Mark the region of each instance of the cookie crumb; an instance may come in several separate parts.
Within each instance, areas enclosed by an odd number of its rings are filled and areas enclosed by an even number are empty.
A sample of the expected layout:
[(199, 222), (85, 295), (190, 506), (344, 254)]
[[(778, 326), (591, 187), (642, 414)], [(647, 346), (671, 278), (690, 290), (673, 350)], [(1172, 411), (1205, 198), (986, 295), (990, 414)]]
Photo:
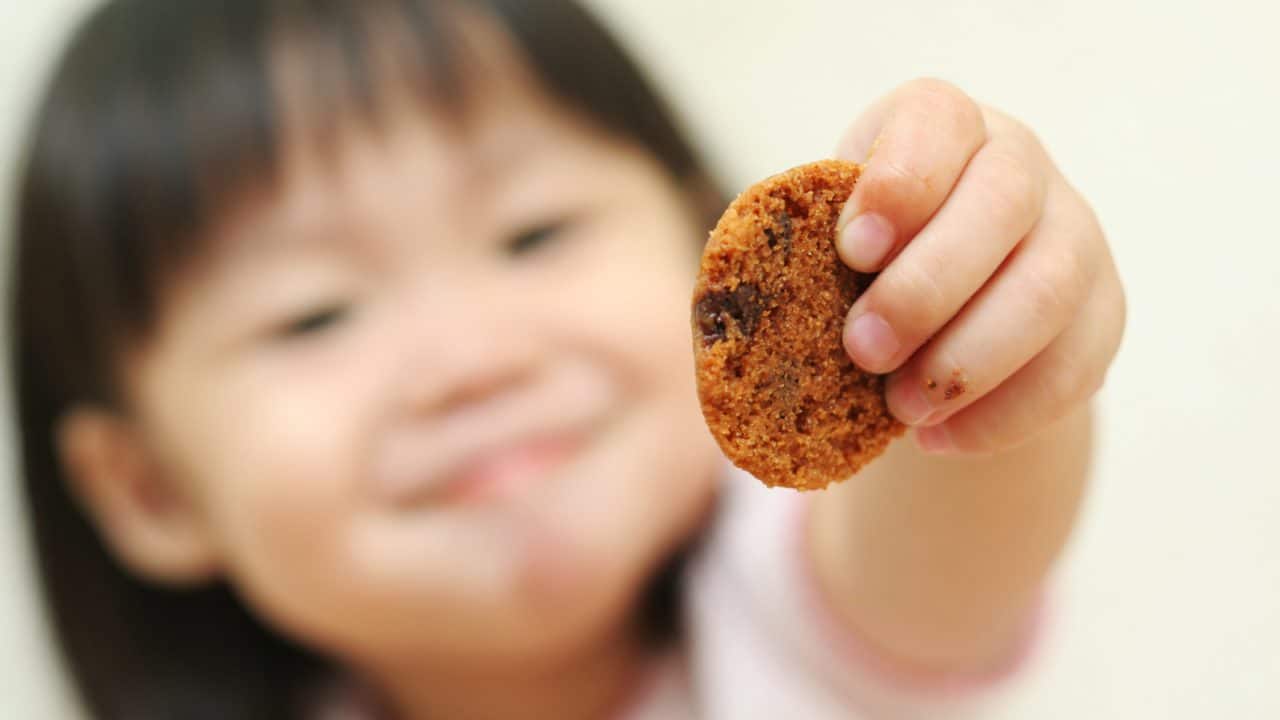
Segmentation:
[(961, 370), (957, 369), (952, 372), (951, 378), (944, 392), (944, 400), (951, 400), (965, 394), (968, 389), (968, 379)]

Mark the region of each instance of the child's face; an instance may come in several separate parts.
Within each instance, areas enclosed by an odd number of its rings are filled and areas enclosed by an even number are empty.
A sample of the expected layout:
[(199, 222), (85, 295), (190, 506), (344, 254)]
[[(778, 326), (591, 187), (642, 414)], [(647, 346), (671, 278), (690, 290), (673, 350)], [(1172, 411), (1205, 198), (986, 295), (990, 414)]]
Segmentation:
[(569, 649), (625, 616), (653, 566), (692, 529), (709, 505), (718, 457), (696, 406), (687, 316), (699, 229), (675, 186), (647, 154), (593, 132), (520, 79), (490, 83), (463, 131), (417, 110), (393, 111), (378, 134), (346, 127), (325, 155), (303, 142), (287, 148), (282, 182), (215, 227), (208, 252), (180, 274), (168, 292), (157, 332), (129, 363), (136, 424), (160, 469), (196, 503), (221, 569), (256, 610), (307, 643), (355, 660), (464, 663), (526, 658)]

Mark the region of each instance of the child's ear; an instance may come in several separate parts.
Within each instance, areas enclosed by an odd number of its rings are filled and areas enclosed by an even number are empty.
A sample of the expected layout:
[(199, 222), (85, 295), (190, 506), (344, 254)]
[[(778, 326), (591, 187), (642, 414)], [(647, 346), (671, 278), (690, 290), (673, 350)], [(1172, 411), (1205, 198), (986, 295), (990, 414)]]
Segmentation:
[(193, 586), (212, 579), (218, 570), (215, 546), (197, 504), (162, 472), (131, 420), (101, 407), (77, 406), (61, 418), (56, 429), (56, 448), (70, 491), (94, 523), (117, 559), (133, 571), (154, 582), (172, 586)]

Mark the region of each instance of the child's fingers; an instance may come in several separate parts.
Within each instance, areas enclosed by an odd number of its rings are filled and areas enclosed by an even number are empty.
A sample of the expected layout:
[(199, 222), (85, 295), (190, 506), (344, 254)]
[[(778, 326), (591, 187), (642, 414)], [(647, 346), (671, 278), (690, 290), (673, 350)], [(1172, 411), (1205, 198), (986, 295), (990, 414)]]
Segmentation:
[(868, 107), (864, 109), (842, 136), (835, 150), (834, 158), (865, 164), (869, 158), (880, 134), (892, 110), (900, 88), (881, 97)]
[(837, 157), (865, 163), (864, 170), (837, 224), (837, 248), (844, 262), (856, 270), (872, 272), (880, 269), (901, 245), (916, 234), (943, 203), (966, 164), (988, 138), (981, 109), (972, 99), (950, 84), (938, 80), (924, 79), (908, 83), (874, 106), (857, 121), (839, 147)]
[(998, 273), (965, 305), (963, 311), (917, 353), (889, 380), (887, 395), (890, 410), (902, 421), (912, 425), (931, 424), (979, 400), (1042, 351), (1074, 320), (1095, 280), (1104, 254), (1101, 235), (1091, 212), (1064, 181), (1057, 180), (1047, 200), (1044, 213), (1036, 227), (1002, 265)]
[(1118, 348), (1125, 320), (1123, 292), (1114, 270), (1109, 267), (1099, 278), (1087, 304), (1072, 325), (1029, 363), (985, 397), (941, 423), (917, 430), (917, 441), (923, 450), (936, 453), (985, 454), (1011, 449), (1064, 415), (1100, 388), (1110, 363)]
[(1046, 190), (1046, 173), (1039, 149), (1017, 133), (995, 137), (974, 156), (944, 206), (890, 264), (851, 308), (844, 331), (844, 343), (855, 363), (870, 372), (883, 373), (896, 369), (942, 328), (987, 281), (1016, 244), (1031, 230), (1041, 212)]

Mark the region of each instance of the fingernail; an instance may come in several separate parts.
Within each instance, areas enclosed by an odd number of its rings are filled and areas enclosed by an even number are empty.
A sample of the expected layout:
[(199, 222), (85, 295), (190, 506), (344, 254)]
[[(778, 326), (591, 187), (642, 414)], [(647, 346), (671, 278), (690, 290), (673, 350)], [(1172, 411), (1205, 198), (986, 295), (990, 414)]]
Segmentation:
[(908, 385), (897, 388), (891, 391), (891, 411), (903, 423), (914, 426), (920, 425), (933, 416), (935, 410), (920, 389)]
[(937, 425), (918, 429), (915, 434), (917, 443), (924, 452), (934, 454), (946, 453), (953, 450), (954, 446), (949, 433), (945, 425)]
[(892, 249), (894, 242), (894, 232), (892, 226), (884, 217), (874, 213), (864, 213), (857, 216), (843, 228), (837, 242), (837, 249), (843, 260), (854, 269), (870, 272), (879, 269)]
[(866, 313), (859, 316), (848, 326), (845, 336), (846, 347), (855, 362), (870, 372), (886, 372), (892, 369), (891, 364), (900, 347), (900, 343), (893, 329), (880, 315), (873, 313)]

